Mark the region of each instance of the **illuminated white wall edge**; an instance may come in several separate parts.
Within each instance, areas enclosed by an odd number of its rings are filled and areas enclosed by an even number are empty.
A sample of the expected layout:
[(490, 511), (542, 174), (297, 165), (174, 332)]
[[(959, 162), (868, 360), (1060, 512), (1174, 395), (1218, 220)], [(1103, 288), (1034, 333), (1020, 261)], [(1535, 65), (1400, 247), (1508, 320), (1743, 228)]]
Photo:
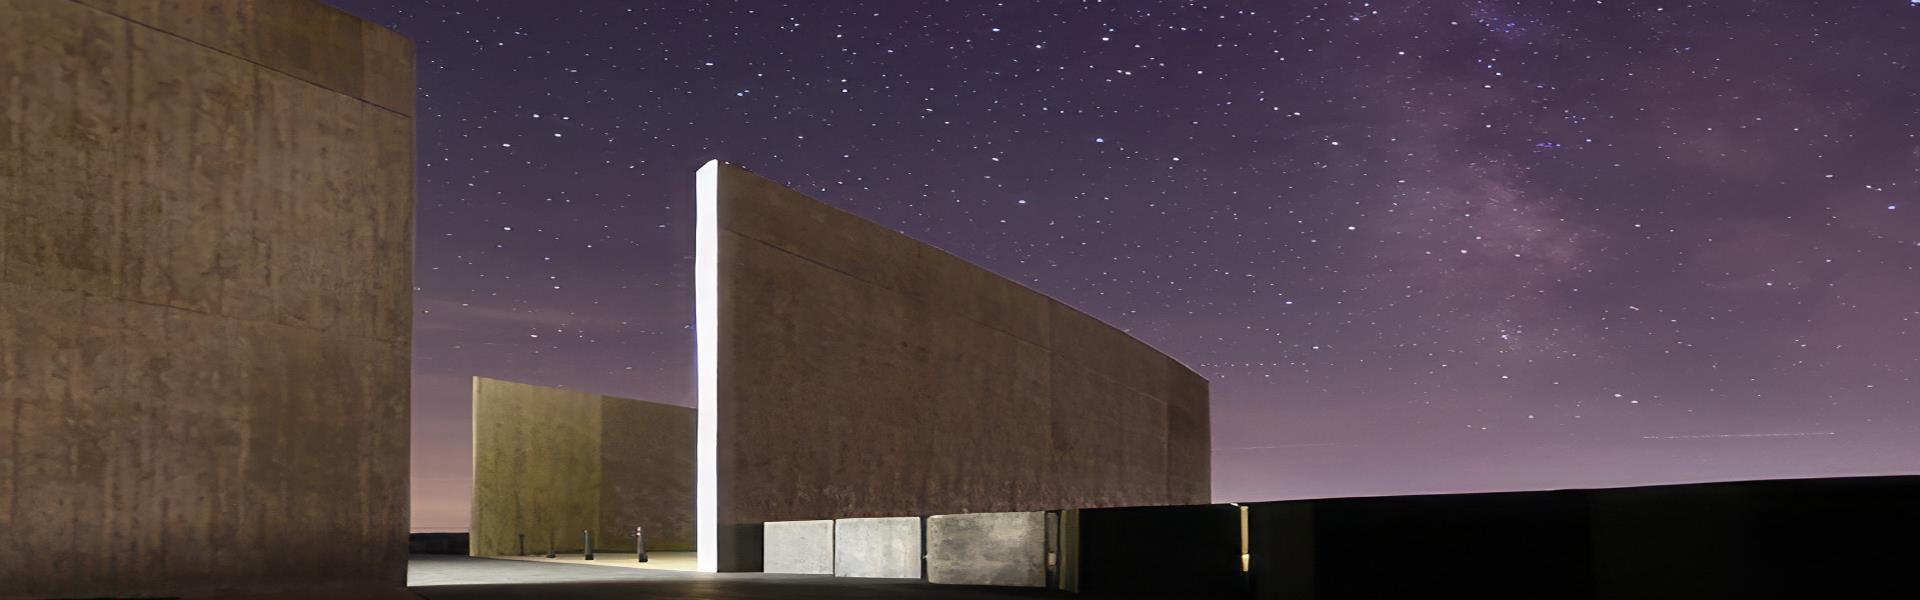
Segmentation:
[(695, 314), (697, 410), (696, 523), (697, 566), (700, 571), (717, 572), (719, 558), (717, 478), (718, 363), (719, 327), (719, 250), (718, 180), (720, 166), (718, 160), (710, 160), (696, 172), (696, 220), (694, 274), (695, 280)]

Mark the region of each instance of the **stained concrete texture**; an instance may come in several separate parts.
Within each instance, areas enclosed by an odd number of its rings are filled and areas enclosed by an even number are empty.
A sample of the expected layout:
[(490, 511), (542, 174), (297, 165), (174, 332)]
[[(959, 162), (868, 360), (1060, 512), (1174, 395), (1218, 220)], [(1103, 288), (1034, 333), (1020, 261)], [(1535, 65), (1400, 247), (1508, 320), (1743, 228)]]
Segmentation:
[(842, 577), (895, 578), (920, 578), (922, 571), (922, 539), (921, 520), (915, 517), (839, 519), (834, 522), (834, 576)]
[(1046, 585), (1046, 521), (1044, 512), (1016, 512), (1012, 513), (982, 513), (930, 516), (926, 521), (927, 577), (931, 583), (952, 584), (1040, 587)]
[(351, 596), (401, 590), (405, 571), (413, 218), (413, 48), (407, 39), (311, 0), (163, 2), (159, 0), (11, 0), (0, 6), (0, 331), (0, 438), (0, 597), (176, 595), (234, 591), (356, 590)]
[(470, 529), (471, 553), (475, 556), (515, 555), (522, 551), (519, 535), (525, 535), (524, 552), (545, 555), (551, 543), (555, 551), (578, 554), (584, 547), (583, 530), (592, 530), (594, 549), (612, 552), (634, 552), (633, 527), (644, 526), (649, 551), (684, 551), (694, 549), (693, 498), (695, 415), (692, 409), (570, 390), (475, 377), (473, 381), (474, 490)]
[(769, 573), (804, 574), (832, 574), (834, 567), (834, 522), (830, 520), (772, 522), (764, 524), (763, 545), (763, 571)]
[(720, 570), (756, 570), (761, 553), (750, 536), (730, 537), (766, 521), (1198, 503), (1211, 501), (1208, 382), (1187, 367), (1113, 326), (963, 260), (735, 167), (714, 162), (699, 172), (700, 214), (696, 237), (696, 327), (701, 356), (700, 407), (715, 423), (702, 444), (712, 452), (710, 501)]

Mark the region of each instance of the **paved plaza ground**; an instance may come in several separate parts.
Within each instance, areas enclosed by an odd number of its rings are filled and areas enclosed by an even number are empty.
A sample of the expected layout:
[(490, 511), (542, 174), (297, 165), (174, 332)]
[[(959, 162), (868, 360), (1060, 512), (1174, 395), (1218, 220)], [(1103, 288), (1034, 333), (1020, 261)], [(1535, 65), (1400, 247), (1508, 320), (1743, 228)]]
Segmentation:
[(921, 598), (939, 600), (985, 600), (1077, 597), (1071, 594), (1049, 590), (936, 585), (914, 580), (840, 578), (816, 575), (776, 575), (756, 573), (711, 574), (668, 569), (623, 568), (621, 563), (634, 564), (634, 555), (596, 555), (596, 564), (584, 564), (579, 557), (543, 560), (477, 558), (439, 555), (413, 555), (409, 562), (409, 584), (415, 593), (429, 600), (576, 599), (580, 600), (669, 598), (693, 600), (828, 599), (867, 600)]

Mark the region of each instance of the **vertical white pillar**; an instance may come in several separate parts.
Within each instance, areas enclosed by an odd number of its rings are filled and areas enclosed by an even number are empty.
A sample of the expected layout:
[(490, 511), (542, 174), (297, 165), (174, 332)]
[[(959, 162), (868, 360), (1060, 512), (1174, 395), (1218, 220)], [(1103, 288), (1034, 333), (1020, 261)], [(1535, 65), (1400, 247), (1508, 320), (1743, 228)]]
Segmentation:
[(719, 554), (717, 481), (718, 475), (717, 459), (719, 322), (719, 272), (720, 232), (718, 198), (719, 161), (709, 161), (698, 170), (696, 177), (696, 223), (694, 264), (697, 410), (696, 495), (696, 542), (698, 569), (707, 572), (717, 572)]

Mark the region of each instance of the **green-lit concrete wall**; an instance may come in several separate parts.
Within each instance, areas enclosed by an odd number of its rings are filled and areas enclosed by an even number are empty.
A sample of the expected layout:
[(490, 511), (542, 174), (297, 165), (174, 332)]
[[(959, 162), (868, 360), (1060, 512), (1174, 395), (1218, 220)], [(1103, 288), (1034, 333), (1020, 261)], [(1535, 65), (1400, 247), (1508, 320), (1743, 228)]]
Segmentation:
[(583, 548), (582, 530), (593, 529), (595, 551), (633, 551), (632, 527), (645, 526), (650, 551), (693, 550), (694, 413), (692, 409), (562, 389), (476, 377), (473, 382), (474, 491), (470, 531), (470, 553), (475, 556), (514, 555), (520, 551), (518, 535), (525, 534), (527, 553), (546, 553), (550, 536), (557, 551), (577, 553)]
[(413, 48), (405, 38), (310, 0), (0, 0), (0, 316), (0, 597), (121, 597), (273, 590), (341, 597), (401, 593), (406, 566), (413, 179)]
[(1060, 508), (1206, 503), (1211, 500), (1208, 382), (1177, 361), (1086, 314), (926, 244), (841, 211), (733, 166), (715, 162), (700, 169), (701, 219), (696, 242), (696, 309), (716, 311), (709, 320), (696, 319), (703, 367), (700, 411), (712, 414), (712, 534), (721, 542), (712, 569), (753, 571), (758, 554), (751, 527), (765, 521), (1042, 510)]

